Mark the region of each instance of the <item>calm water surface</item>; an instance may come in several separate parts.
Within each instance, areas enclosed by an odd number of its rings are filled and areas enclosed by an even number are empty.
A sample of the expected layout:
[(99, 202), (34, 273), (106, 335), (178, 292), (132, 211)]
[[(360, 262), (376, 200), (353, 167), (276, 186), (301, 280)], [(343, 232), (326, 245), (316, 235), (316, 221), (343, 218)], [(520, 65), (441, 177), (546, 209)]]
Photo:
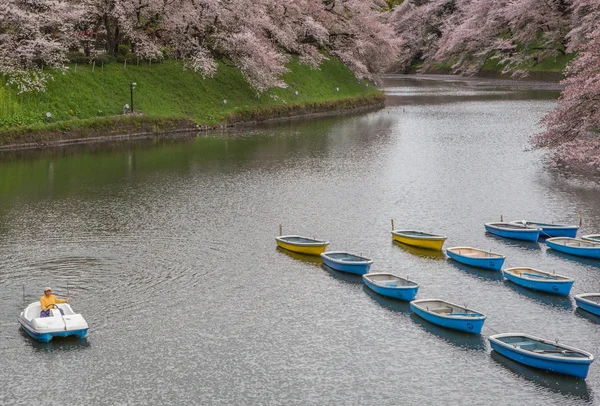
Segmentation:
[[(576, 309), (573, 299), (534, 293), (504, 282), (499, 274), (460, 266), (443, 257), (396, 245), (390, 238), (390, 218), (398, 228), (412, 228), (449, 235), (446, 246), (471, 245), (506, 254), (506, 266), (533, 266), (575, 277), (573, 294), (600, 291), (600, 263), (550, 252), (543, 244), (511, 242), (485, 235), (483, 222), (520, 219), (576, 223), (583, 212), (583, 233), (600, 232), (600, 189), (596, 180), (576, 179), (550, 169), (542, 151), (527, 152), (527, 138), (538, 130), (537, 121), (554, 106), (556, 91), (528, 88), (519, 90), (493, 82), (419, 80), (412, 78), (390, 78), (386, 83), (387, 108), (361, 115), (283, 123), (241, 133), (207, 135), (189, 140), (161, 141), (3, 154), (0, 161), (0, 404), (469, 404), (579, 405), (600, 403), (600, 360), (592, 365), (587, 381), (561, 377), (524, 367), (490, 351), (485, 337), (496, 332), (528, 332), (600, 354), (600, 319)], [(489, 315), (481, 337), (445, 331), (414, 316), (405, 303), (388, 300), (366, 290), (359, 278), (323, 269), (320, 262), (275, 249), (279, 223), (285, 232), (329, 239), (331, 249), (351, 250), (375, 258), (373, 270), (392, 271), (420, 282), (419, 298), (441, 298), (466, 305)], [(91, 327), (87, 339), (36, 343), (21, 331), (16, 319), (25, 302), (38, 300), (47, 284), (60, 296), (71, 295), (74, 308), (84, 314)]]

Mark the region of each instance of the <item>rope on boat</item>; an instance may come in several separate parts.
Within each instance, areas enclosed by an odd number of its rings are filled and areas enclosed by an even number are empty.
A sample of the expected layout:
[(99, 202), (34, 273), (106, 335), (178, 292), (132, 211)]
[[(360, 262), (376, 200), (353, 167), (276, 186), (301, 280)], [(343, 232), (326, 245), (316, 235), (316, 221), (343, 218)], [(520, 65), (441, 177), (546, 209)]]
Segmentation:
[(485, 327), (489, 329), (496, 334), (500, 334), (500, 332), (499, 331), (495, 329), (490, 326), (488, 325), (490, 324), (484, 324)]

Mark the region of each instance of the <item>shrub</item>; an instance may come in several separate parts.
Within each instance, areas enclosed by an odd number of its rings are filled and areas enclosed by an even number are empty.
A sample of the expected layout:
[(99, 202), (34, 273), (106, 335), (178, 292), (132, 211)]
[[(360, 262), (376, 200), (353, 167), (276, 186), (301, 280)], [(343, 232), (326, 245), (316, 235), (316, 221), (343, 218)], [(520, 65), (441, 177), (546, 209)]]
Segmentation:
[(96, 61), (96, 65), (107, 64), (115, 61), (117, 59), (116, 58), (110, 55), (106, 54), (95, 55), (94, 60)]
[(118, 50), (117, 52), (119, 56), (129, 56), (130, 52), (130, 49), (128, 45), (124, 44), (120, 44), (119, 46), (118, 44)]
[(87, 56), (81, 52), (70, 52), (66, 55), (70, 63), (75, 63), (82, 64), (89, 63), (92, 59), (88, 56)]

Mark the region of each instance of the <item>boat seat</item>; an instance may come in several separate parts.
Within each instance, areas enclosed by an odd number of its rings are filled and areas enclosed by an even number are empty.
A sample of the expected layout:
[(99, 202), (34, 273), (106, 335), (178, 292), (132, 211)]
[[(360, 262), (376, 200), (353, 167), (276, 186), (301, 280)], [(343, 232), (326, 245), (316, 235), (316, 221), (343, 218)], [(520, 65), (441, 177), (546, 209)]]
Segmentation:
[(430, 312), (439, 313), (452, 313), (452, 308), (448, 307), (440, 307), (436, 308), (430, 308), (429, 310)]
[[(534, 345), (536, 344), (530, 341), (524, 341), (522, 342), (508, 343), (511, 345), (519, 347), (525, 346), (530, 345), (528, 346)], [(522, 348), (525, 349), (527, 348)]]

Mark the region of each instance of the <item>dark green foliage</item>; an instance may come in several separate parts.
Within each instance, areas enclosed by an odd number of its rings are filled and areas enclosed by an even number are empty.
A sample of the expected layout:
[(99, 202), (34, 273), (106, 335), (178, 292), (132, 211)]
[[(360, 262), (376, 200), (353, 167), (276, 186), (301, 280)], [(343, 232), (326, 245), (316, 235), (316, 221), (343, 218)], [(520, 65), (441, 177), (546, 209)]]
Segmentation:
[(118, 49), (117, 54), (120, 56), (128, 56), (130, 53), (130, 49), (128, 45), (124, 44), (120, 44), (119, 46), (118, 44)]

